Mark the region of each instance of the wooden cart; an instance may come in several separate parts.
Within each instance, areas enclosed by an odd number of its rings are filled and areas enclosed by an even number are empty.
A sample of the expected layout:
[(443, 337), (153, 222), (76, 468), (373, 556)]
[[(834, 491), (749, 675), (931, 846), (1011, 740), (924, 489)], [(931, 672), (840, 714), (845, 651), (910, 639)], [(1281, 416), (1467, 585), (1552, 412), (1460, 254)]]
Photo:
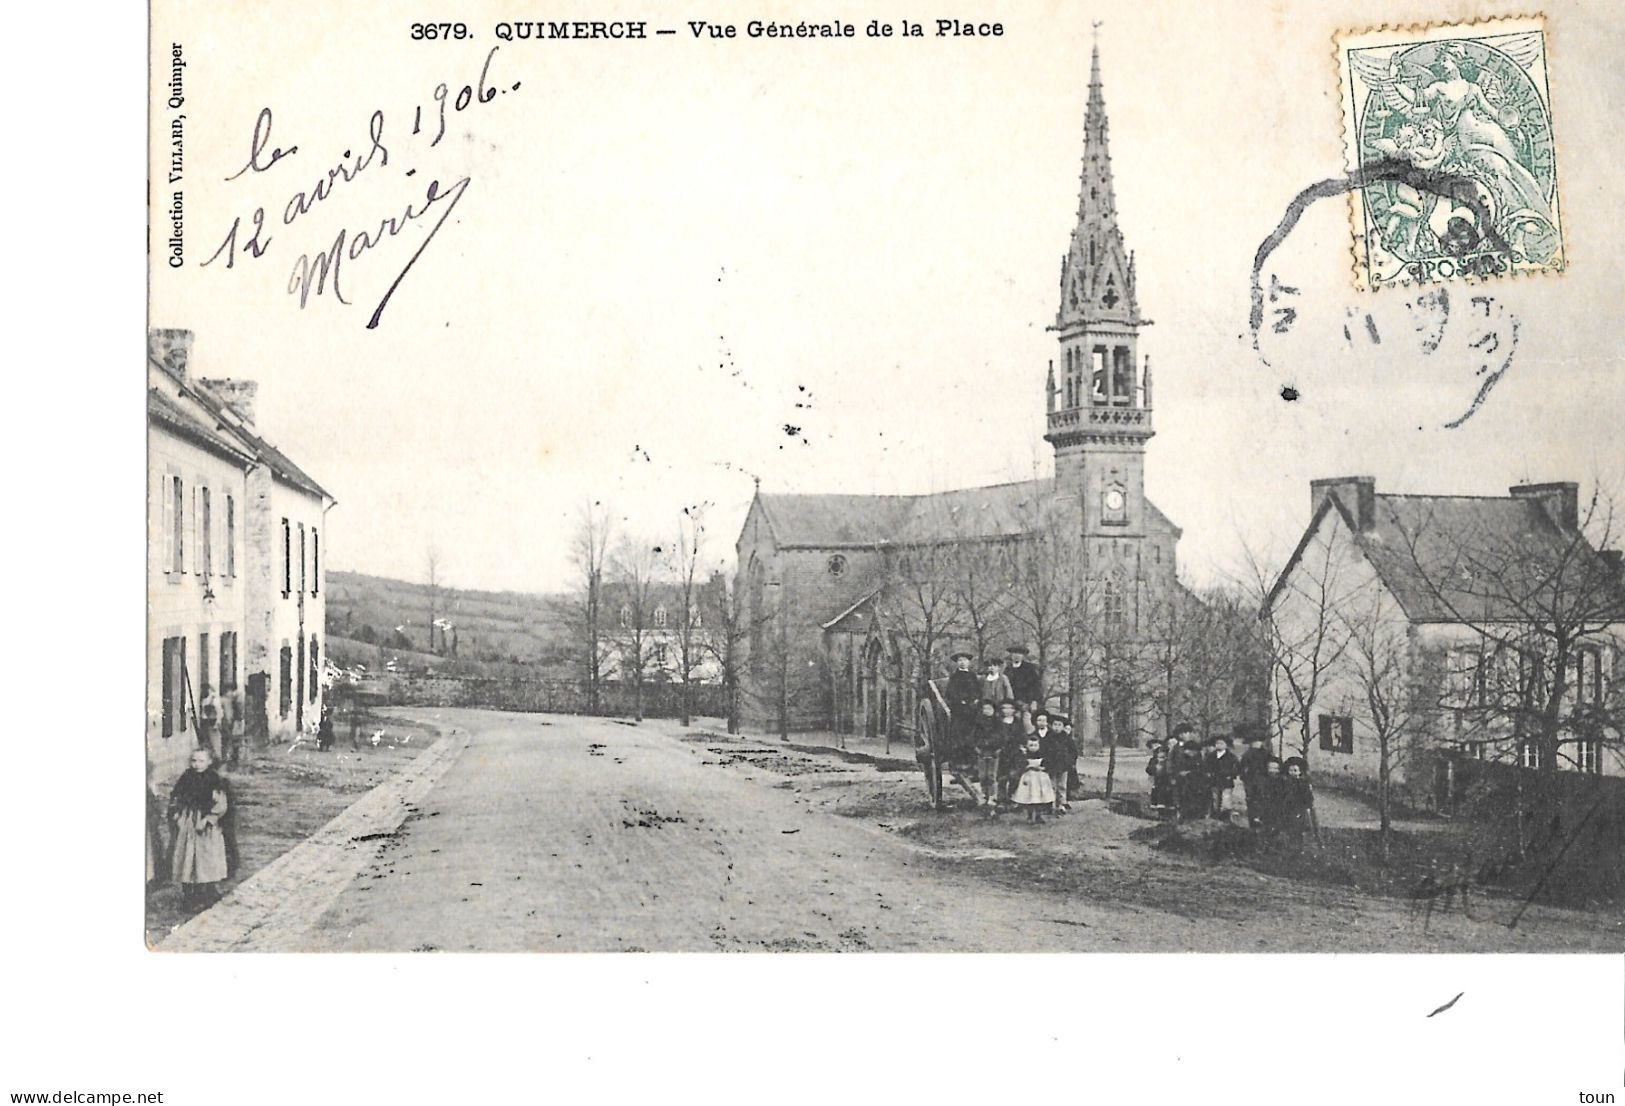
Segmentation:
[(926, 694), (922, 695), (917, 708), (914, 731), (915, 758), (925, 776), (928, 792), (933, 810), (943, 810), (943, 784), (945, 771), (979, 805), (984, 798), (973, 782), (976, 774), (975, 755), (968, 742), (962, 749), (955, 749), (951, 729), (951, 713), (936, 680), (926, 682)]

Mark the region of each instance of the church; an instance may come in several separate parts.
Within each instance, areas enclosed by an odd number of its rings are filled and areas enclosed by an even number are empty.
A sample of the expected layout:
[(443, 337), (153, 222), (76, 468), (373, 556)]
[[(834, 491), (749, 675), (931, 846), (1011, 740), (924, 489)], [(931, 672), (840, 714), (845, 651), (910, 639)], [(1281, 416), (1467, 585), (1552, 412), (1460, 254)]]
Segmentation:
[(1119, 227), (1108, 142), (1108, 126), (1096, 46), (1092, 56), (1077, 219), (1061, 265), (1059, 306), (1050, 328), (1059, 345), (1043, 385), (1054, 477), (919, 495), (779, 494), (757, 490), (735, 547), (747, 650), (742, 676), (744, 721), (753, 728), (898, 735), (911, 727), (925, 680), (944, 675), (955, 652), (970, 652), (977, 663), (1019, 644), (1043, 670), (1047, 703), (1072, 713), (1081, 740), (1133, 744), (1132, 735), (1162, 728), (1146, 703), (1113, 700), (1099, 657), (1115, 641), (1141, 641), (1158, 603), (1193, 601), (1176, 580), (1176, 548), (1181, 531), (1145, 496), (1143, 456), (1154, 431), (1150, 364), (1137, 350), (1143, 319), (1137, 299), (1135, 265)]

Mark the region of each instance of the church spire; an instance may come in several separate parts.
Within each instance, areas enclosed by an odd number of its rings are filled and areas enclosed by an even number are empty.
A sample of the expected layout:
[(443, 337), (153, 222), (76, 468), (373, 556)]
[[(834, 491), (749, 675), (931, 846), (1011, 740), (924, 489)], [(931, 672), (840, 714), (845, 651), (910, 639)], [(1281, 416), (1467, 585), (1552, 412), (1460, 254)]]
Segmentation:
[(1100, 72), (1098, 41), (1091, 49), (1091, 72), (1084, 130), (1084, 149), (1076, 227), (1063, 265), (1061, 302), (1057, 317), (1057, 327), (1103, 320), (1139, 322), (1133, 267), (1118, 226), (1108, 138), (1108, 124)]

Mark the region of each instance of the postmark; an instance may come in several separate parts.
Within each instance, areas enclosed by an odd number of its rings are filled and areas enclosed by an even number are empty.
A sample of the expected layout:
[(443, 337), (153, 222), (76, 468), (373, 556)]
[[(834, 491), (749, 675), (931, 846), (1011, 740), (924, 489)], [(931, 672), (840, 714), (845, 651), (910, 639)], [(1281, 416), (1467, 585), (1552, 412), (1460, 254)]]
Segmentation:
[[(1490, 279), (1531, 272), (1561, 272), (1566, 264), (1543, 17), (1529, 16), (1426, 27), (1390, 27), (1339, 34), (1335, 42), (1341, 79), (1345, 154), (1351, 175), (1379, 164), (1408, 166), (1417, 172), (1372, 174), (1349, 196), (1355, 282), (1361, 288)], [(1429, 179), (1465, 180), (1467, 188), (1433, 189)]]

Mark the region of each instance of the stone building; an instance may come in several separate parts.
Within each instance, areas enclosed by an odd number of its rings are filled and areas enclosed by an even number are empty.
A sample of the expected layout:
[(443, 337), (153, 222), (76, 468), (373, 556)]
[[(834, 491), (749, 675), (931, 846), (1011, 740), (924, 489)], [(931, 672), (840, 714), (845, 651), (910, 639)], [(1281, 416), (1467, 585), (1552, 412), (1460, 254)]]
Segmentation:
[[(1263, 613), (1281, 659), (1271, 676), (1284, 750), (1305, 755), (1315, 776), (1373, 790), (1385, 766), (1396, 793), (1421, 806), (1451, 792), (1448, 779), (1463, 759), (1539, 768), (1547, 757), (1558, 770), (1625, 776), (1619, 729), (1625, 693), (1619, 682), (1625, 639), (1625, 588), (1618, 551), (1596, 550), (1586, 536), (1575, 483), (1515, 485), (1506, 496), (1407, 495), (1379, 493), (1371, 476), (1312, 481), (1309, 526), (1267, 597)], [(1534, 737), (1548, 711), (1561, 731), (1554, 742)]]
[(186, 330), (154, 329), (148, 336), (148, 658), (147, 757), (160, 777), (178, 774), (196, 743), (202, 704), (212, 695), (230, 701), (238, 726), (254, 742), (288, 740), (315, 727), (323, 706), (325, 518), (334, 498), (255, 430), (255, 382), (198, 377), (192, 364), (193, 335)]
[[(1041, 608), (1023, 615), (1014, 580), (1063, 569), (1087, 581), (1095, 596), (1075, 632), (1144, 633), (1156, 602), (1189, 600), (1175, 578), (1179, 529), (1145, 496), (1144, 453), (1154, 431), (1150, 366), (1137, 349), (1143, 320), (1137, 298), (1135, 265), (1118, 223), (1097, 49), (1092, 58), (1077, 218), (1061, 264), (1059, 308), (1050, 326), (1059, 347), (1042, 386), (1034, 374), (1033, 400), (1044, 399), (1054, 477), (920, 495), (787, 494), (758, 491), (736, 542), (738, 581), (748, 627), (744, 704), (747, 723), (768, 728), (893, 732), (910, 724), (925, 678), (941, 675), (949, 653), (958, 648), (1003, 654), (1006, 645), (1019, 641), (1043, 659), (1051, 700), (1072, 707), (1086, 740), (1113, 726), (1114, 708), (1101, 706), (1100, 679), (1082, 675), (1081, 648), (1046, 628)], [(982, 612), (966, 598), (975, 563), (986, 563), (999, 582)], [(1114, 727), (1122, 734), (1150, 729), (1143, 704), (1124, 704)]]

